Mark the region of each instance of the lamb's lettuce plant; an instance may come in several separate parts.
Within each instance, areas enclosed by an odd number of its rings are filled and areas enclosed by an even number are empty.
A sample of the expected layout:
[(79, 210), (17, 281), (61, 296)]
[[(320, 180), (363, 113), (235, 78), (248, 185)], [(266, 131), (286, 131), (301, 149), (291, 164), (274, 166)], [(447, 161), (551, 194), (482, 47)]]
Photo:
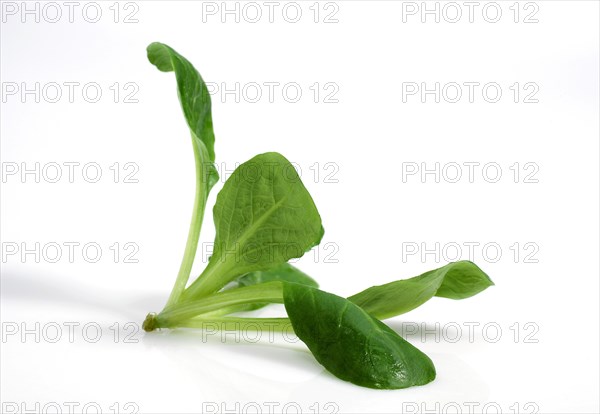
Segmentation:
[[(434, 296), (456, 299), (463, 299), (477, 294), (493, 284), (489, 277), (473, 263), (466, 261), (455, 262), (412, 278), (371, 287), (346, 299), (318, 289), (318, 282), (287, 262), (301, 256), (321, 241), (324, 233), (320, 215), (314, 202), (291, 163), (279, 153), (260, 154), (240, 165), (227, 180), (218, 195), (213, 211), (216, 232), (213, 254), (205, 268), (192, 283), (188, 283), (197, 247), (208, 196), (219, 177), (214, 164), (215, 156), (210, 94), (202, 78), (190, 62), (167, 45), (153, 42), (147, 49), (149, 61), (162, 71), (175, 73), (179, 98), (191, 135), (196, 168), (196, 193), (191, 223), (183, 259), (172, 291), (163, 310), (157, 314), (149, 313), (142, 326), (147, 332), (162, 328), (189, 328), (218, 327), (224, 330), (264, 330), (293, 331), (308, 347), (318, 361), (335, 376), (358, 385), (372, 388), (395, 389), (427, 384), (436, 376), (433, 361), (379, 320), (413, 310)], [(274, 318), (252, 317), (251, 312), (270, 304), (283, 303), (288, 317)], [(241, 311), (250, 312), (250, 316), (239, 316)]]

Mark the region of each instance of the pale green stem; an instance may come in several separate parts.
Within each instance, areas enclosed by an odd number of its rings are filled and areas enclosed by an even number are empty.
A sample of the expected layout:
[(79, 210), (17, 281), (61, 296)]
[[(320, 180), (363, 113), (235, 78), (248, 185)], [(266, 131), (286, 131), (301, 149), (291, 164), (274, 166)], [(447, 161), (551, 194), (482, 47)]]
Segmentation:
[(216, 292), (230, 281), (225, 277), (227, 262), (214, 258), (207, 266), (201, 274), (182, 294), (182, 301), (196, 300)]
[(177, 303), (185, 288), (189, 278), (196, 253), (205, 210), (207, 195), (205, 189), (207, 188), (206, 181), (208, 178), (203, 171), (203, 162), (200, 148), (196, 138), (192, 135), (192, 141), (195, 161), (196, 175), (196, 187), (194, 204), (192, 216), (183, 258), (180, 267), (176, 280), (165, 308)]
[(291, 322), (288, 318), (256, 318), (234, 317), (207, 317), (199, 316), (180, 322), (176, 327), (183, 327), (209, 330), (230, 331), (257, 331), (278, 332), (293, 333)]
[(283, 303), (283, 286), (281, 282), (268, 282), (262, 284), (228, 290), (214, 294), (199, 301), (178, 303), (168, 307), (157, 315), (149, 314), (144, 323), (144, 330), (151, 331), (157, 328), (168, 328), (178, 326), (183, 322), (199, 315), (205, 314), (226, 307), (243, 304), (252, 303)]

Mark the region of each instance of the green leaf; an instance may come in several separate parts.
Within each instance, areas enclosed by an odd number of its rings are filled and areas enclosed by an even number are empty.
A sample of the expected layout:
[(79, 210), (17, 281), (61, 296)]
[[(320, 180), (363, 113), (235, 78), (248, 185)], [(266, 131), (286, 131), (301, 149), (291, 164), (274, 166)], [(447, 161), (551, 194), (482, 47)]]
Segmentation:
[(161, 71), (166, 72), (175, 71), (179, 99), (191, 134), (195, 161), (196, 177), (196, 185), (195, 198), (191, 221), (184, 253), (179, 272), (167, 304), (169, 306), (177, 302), (184, 290), (188, 280), (196, 253), (207, 199), (211, 189), (218, 180), (218, 173), (214, 165), (215, 154), (214, 149), (214, 135), (212, 122), (210, 94), (201, 76), (189, 61), (165, 44), (159, 43), (152, 43), (147, 48), (148, 60)]
[[(318, 284), (315, 280), (289, 263), (285, 263), (265, 271), (258, 271), (247, 274), (236, 279), (233, 284), (224, 288), (223, 292), (249, 286), (260, 285), (271, 282), (276, 281), (297, 283), (317, 288)], [(239, 312), (247, 312), (259, 309), (270, 304), (267, 302), (255, 302), (221, 308), (221, 309), (211, 312), (210, 316), (221, 316)]]
[(287, 159), (278, 153), (267, 153), (256, 156), (238, 167), (227, 181), (218, 195), (214, 210), (216, 233), (213, 253), (204, 272), (185, 292), (184, 297), (188, 299), (202, 297), (215, 292), (237, 277), (256, 271), (265, 271), (302, 256), (305, 252), (320, 242), (324, 232), (319, 214), (313, 200), (301, 181), (295, 169)]
[(247, 274), (235, 280), (241, 286), (246, 286), (273, 281), (280, 281), (296, 283), (318, 288), (318, 283), (312, 278), (294, 266), (288, 263), (284, 263), (280, 265), (265, 271), (258, 271)]
[(151, 330), (156, 328), (173, 327), (178, 326), (185, 321), (203, 315), (211, 317), (219, 315), (222, 309), (236, 307), (240, 305), (256, 303), (283, 303), (283, 286), (282, 282), (275, 281), (262, 284), (232, 289), (216, 293), (200, 300), (185, 301), (181, 301), (162, 310), (158, 315), (150, 314), (147, 318), (147, 327)]
[(147, 47), (148, 60), (161, 71), (166, 72), (174, 71), (176, 76), (179, 99), (188, 125), (194, 136), (202, 142), (208, 153), (208, 159), (213, 163), (215, 159), (214, 144), (215, 139), (213, 129), (210, 94), (201, 76), (190, 62), (170, 47), (162, 43), (154, 42)]
[(350, 297), (348, 299), (362, 308), (376, 318), (385, 319), (411, 311), (424, 303), (434, 296), (456, 299), (462, 299), (474, 296), (494, 284), (486, 273), (473, 263), (469, 261), (458, 261), (409, 279), (400, 280), (378, 286), (374, 286)]
[[(237, 287), (242, 287), (277, 281), (297, 283), (317, 288), (319, 287), (317, 282), (299, 269), (288, 263), (285, 263), (265, 271), (258, 271), (250, 273), (240, 277), (235, 280)], [(228, 308), (222, 310), (221, 315), (231, 314), (231, 313), (257, 310), (269, 304), (267, 303), (252, 303)]]
[(435, 369), (432, 361), (424, 354), (384, 324), (348, 300), (317, 289), (297, 284), (285, 283), (283, 290), (285, 307), (296, 335), (306, 344), (319, 363), (340, 379), (365, 387), (384, 389), (397, 389), (426, 384), (435, 379)]

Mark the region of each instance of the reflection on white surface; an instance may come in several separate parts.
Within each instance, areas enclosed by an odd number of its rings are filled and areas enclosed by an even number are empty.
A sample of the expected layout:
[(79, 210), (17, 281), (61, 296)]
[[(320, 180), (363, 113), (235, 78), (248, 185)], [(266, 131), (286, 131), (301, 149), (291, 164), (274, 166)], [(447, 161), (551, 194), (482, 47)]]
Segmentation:
[[(3, 391), (15, 399), (26, 401), (52, 401), (77, 397), (78, 401), (99, 401), (97, 390), (102, 389), (103, 403), (143, 401), (157, 413), (160, 409), (190, 412), (201, 410), (202, 404), (229, 408), (255, 404), (295, 404), (307, 410), (316, 404), (327, 412), (327, 403), (335, 404), (341, 411), (387, 412), (403, 404), (430, 404), (440, 401), (470, 400), (485, 401), (490, 396), (485, 381), (462, 360), (450, 353), (440, 353), (440, 347), (428, 352), (436, 364), (439, 376), (431, 385), (398, 391), (384, 391), (361, 388), (339, 380), (323, 369), (302, 343), (278, 334), (264, 334), (259, 339), (252, 333), (207, 333), (183, 329), (145, 333), (123, 328), (134, 309), (138, 309), (138, 319), (142, 319), (144, 309), (157, 300), (133, 300), (136, 296), (120, 295), (121, 311), (110, 306), (114, 299), (109, 291), (91, 290), (82, 283), (67, 288), (58, 277), (50, 277), (43, 283), (36, 284), (26, 275), (6, 274), (2, 280), (3, 320), (31, 321), (27, 326), (31, 329), (33, 321), (95, 323), (102, 327), (102, 338), (97, 342), (87, 341), (77, 329), (72, 344), (67, 340), (65, 327), (63, 338), (56, 343), (48, 343), (42, 334), (39, 342), (30, 334), (23, 345), (18, 335), (8, 337), (2, 348), (3, 355), (8, 357), (5, 367), (39, 390), (33, 399), (29, 388), (20, 387), (18, 379), (3, 384)], [(37, 312), (41, 307), (46, 310), (42, 319)], [(58, 374), (63, 375), (61, 384), (54, 380)], [(119, 331), (115, 331), (114, 322), (119, 323)]]

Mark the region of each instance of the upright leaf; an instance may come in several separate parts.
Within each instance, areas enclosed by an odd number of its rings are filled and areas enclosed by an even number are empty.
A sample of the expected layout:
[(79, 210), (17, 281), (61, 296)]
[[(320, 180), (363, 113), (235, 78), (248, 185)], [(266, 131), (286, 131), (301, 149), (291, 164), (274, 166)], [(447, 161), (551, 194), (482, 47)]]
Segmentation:
[(321, 222), (321, 218), (311, 197), (291, 163), (279, 153), (265, 153), (255, 157), (238, 167), (227, 181), (218, 195), (214, 210), (216, 233), (213, 253), (204, 272), (187, 290), (185, 294), (186, 298), (202, 297), (218, 290), (237, 277), (251, 272), (267, 270), (287, 262), (293, 258), (301, 257), (306, 251), (320, 242), (324, 232)]
[(215, 138), (213, 129), (210, 94), (202, 77), (190, 62), (166, 44), (155, 42), (147, 47), (148, 60), (161, 71), (166, 72), (175, 71), (179, 99), (189, 128), (195, 137), (199, 139), (206, 148), (208, 155), (207, 161), (214, 162), (215, 158), (214, 145)]
[(405, 313), (418, 307), (434, 296), (456, 299), (463, 299), (476, 295), (493, 284), (489, 276), (473, 263), (469, 261), (458, 261), (409, 279), (400, 280), (378, 286), (374, 286), (350, 297), (348, 299), (362, 308), (376, 318), (384, 319)]
[(285, 283), (283, 290), (285, 307), (296, 335), (306, 344), (319, 363), (339, 378), (364, 387), (384, 389), (395, 389), (427, 384), (435, 378), (435, 369), (431, 360), (424, 354), (384, 324), (371, 316), (359, 307), (346, 299), (317, 289), (297, 284)]
[(211, 189), (218, 180), (218, 174), (213, 163), (215, 158), (214, 147), (215, 140), (212, 121), (210, 96), (207, 88), (201, 76), (189, 61), (165, 44), (159, 43), (152, 43), (147, 48), (148, 60), (161, 71), (166, 72), (174, 71), (176, 75), (178, 95), (192, 138), (196, 172), (196, 185), (195, 198), (191, 221), (183, 258), (177, 278), (166, 306), (171, 305), (177, 301), (183, 292), (188, 281), (196, 251), (207, 199)]

